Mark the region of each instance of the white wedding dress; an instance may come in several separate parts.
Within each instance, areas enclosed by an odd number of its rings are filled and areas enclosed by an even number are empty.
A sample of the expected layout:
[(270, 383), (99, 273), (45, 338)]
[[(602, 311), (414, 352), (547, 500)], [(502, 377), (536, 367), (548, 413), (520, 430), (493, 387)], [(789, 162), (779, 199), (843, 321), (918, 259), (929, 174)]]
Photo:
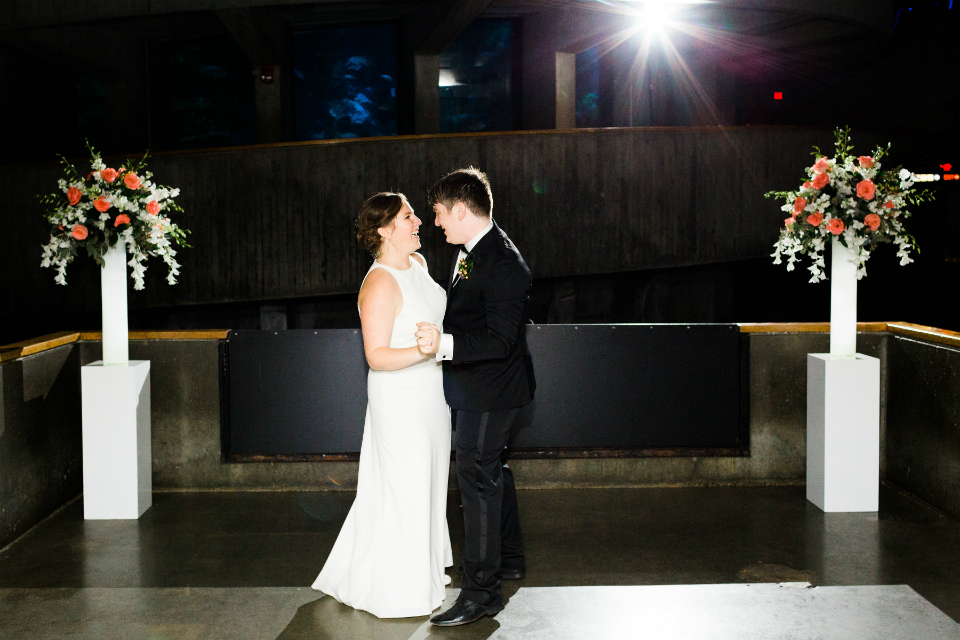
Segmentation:
[[(432, 359), (397, 371), (369, 371), (367, 381), (368, 401), (360, 454), (357, 495), (326, 563), (312, 586), (343, 603), (385, 619), (427, 615), (440, 606), (445, 597), (445, 567), (452, 566), (452, 553), (446, 516), (451, 443), (450, 413), (444, 397), (441, 366)], [(398, 281), (403, 297), (401, 313), (395, 318), (390, 347), (403, 348), (416, 345), (416, 323), (426, 321), (441, 327), (446, 303), (445, 291), (430, 278), (425, 267), (411, 256), (409, 269), (399, 270), (374, 262), (367, 274), (378, 268), (386, 269)]]

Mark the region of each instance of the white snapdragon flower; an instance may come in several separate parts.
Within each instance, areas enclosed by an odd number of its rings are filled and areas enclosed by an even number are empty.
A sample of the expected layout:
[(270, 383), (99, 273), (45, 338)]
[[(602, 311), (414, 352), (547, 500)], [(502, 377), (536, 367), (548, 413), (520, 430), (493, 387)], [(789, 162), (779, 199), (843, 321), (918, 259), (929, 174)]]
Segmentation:
[(915, 261), (909, 257), (910, 242), (904, 237), (899, 235), (894, 239), (894, 243), (899, 247), (896, 256), (900, 258), (900, 265), (904, 266)]
[(131, 277), (135, 280), (134, 290), (144, 290), (144, 276), (146, 269), (144, 262), (147, 255), (141, 251), (133, 241), (128, 237), (127, 246), (132, 258), (127, 263), (131, 268)]
[(915, 183), (917, 178), (913, 173), (906, 169), (901, 169), (898, 175), (900, 182), (900, 189), (903, 190), (909, 189)]

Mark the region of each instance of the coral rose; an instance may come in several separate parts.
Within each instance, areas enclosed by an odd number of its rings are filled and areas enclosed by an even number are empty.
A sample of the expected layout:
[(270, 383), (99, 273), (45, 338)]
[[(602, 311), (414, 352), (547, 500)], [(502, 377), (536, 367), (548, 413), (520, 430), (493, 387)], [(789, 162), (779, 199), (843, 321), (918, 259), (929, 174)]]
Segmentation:
[(102, 194), (93, 204), (96, 210), (102, 213), (107, 211), (111, 205)]
[(877, 214), (871, 213), (866, 216), (864, 220), (864, 224), (872, 230), (875, 231), (879, 228), (881, 220)]
[(794, 201), (794, 205), (793, 209), (795, 214), (803, 210), (807, 204), (807, 200), (802, 197), (797, 197)]
[(814, 213), (807, 217), (806, 221), (814, 227), (818, 227), (822, 222), (824, 217), (822, 212), (818, 212), (820, 211)]
[(858, 160), (861, 167), (864, 168), (869, 169), (873, 167), (875, 161), (872, 157), (868, 156), (859, 156)]
[(828, 221), (826, 227), (828, 231), (834, 235), (838, 235), (842, 233), (845, 227), (843, 221), (837, 218), (833, 218)]
[(866, 200), (872, 200), (875, 195), (876, 188), (873, 182), (869, 180), (864, 180), (857, 184), (857, 196)]
[(86, 227), (81, 224), (77, 224), (72, 228), (71, 232), (71, 236), (77, 240), (82, 240), (86, 239), (88, 235), (88, 231)]
[(146, 204), (146, 211), (151, 215), (156, 216), (160, 210), (160, 206), (154, 199)]
[(814, 171), (818, 173), (821, 173), (829, 169), (829, 163), (825, 157), (821, 157), (817, 161), (813, 167)]
[(893, 201), (891, 200), (887, 200), (883, 205), (884, 208), (890, 209), (894, 209), (895, 205)]
[(129, 172), (124, 175), (124, 183), (126, 187), (132, 190), (139, 189), (142, 183), (140, 179), (134, 172)]
[(80, 190), (74, 187), (70, 187), (67, 192), (68, 201), (70, 205), (76, 205), (80, 200), (82, 194), (81, 194)]
[(785, 227), (788, 229), (792, 229), (794, 225), (795, 221), (795, 218), (791, 217), (785, 219)]
[(130, 218), (125, 214), (120, 214), (115, 218), (114, 226), (117, 227), (122, 224), (130, 224)]
[(803, 184), (803, 188), (808, 188), (808, 190), (811, 186), (811, 182), (809, 181), (805, 181)]
[(829, 176), (825, 173), (819, 173), (812, 182), (812, 186), (816, 189), (820, 190), (828, 184), (829, 184)]
[(100, 175), (106, 182), (111, 183), (116, 179), (118, 175), (117, 171), (111, 168), (107, 168), (101, 171), (100, 170)]

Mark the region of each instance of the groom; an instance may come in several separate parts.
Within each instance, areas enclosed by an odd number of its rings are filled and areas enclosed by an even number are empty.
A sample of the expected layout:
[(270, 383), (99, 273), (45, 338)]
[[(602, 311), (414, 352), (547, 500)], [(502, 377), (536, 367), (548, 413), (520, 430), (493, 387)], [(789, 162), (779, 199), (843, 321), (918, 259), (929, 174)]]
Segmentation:
[(499, 579), (521, 579), (526, 573), (513, 474), (502, 459), (505, 448), (522, 408), (533, 400), (535, 385), (532, 361), (525, 338), (525, 318), (532, 283), (529, 269), (511, 240), (492, 220), (492, 195), (486, 175), (473, 167), (448, 174), (432, 187), (427, 196), (448, 243), (458, 246), (447, 282), (447, 301), (443, 334), (433, 325), (421, 323), (417, 334), (420, 351), (442, 360), (445, 397), (454, 414), (457, 477), (463, 505), (465, 536), (460, 597), (450, 609), (431, 618), (436, 626), (464, 625), (504, 609)]

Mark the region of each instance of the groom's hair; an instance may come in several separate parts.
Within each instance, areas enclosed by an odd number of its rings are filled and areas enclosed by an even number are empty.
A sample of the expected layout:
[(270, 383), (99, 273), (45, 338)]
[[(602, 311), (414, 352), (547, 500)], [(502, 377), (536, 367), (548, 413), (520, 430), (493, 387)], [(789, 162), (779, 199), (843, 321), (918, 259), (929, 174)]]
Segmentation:
[(483, 218), (490, 218), (492, 211), (493, 199), (489, 181), (486, 175), (481, 171), (473, 167), (469, 167), (449, 173), (434, 184), (428, 192), (428, 205), (432, 207), (438, 203), (442, 204), (449, 210), (458, 202), (463, 203), (473, 214)]

